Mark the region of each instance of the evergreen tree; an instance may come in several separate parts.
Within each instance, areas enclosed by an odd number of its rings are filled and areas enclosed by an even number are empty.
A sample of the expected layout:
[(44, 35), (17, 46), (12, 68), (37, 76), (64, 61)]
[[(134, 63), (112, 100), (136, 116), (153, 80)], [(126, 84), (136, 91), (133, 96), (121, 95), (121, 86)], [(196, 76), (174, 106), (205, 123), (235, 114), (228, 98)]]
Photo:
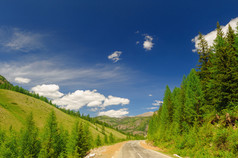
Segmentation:
[(166, 86), (166, 88), (164, 96), (163, 103), (160, 115), (158, 116), (160, 116), (160, 120), (159, 125), (160, 123), (159, 132), (159, 136), (160, 138), (164, 137), (165, 132), (166, 130), (169, 126), (169, 125), (172, 121), (173, 112), (172, 107), (171, 92), (168, 86)]
[(18, 147), (18, 142), (17, 144), (18, 140), (17, 137), (18, 137), (16, 132), (12, 129), (12, 125), (9, 129), (8, 135), (6, 137), (5, 135), (5, 140), (1, 143), (0, 150), (0, 157), (7, 158), (13, 158), (18, 157), (18, 152), (19, 154)]
[(199, 35), (198, 40), (199, 40), (197, 52), (199, 55), (199, 61), (198, 59), (199, 64), (197, 70), (198, 68), (197, 74), (200, 78), (201, 83), (202, 85), (203, 91), (205, 95), (206, 104), (209, 104), (210, 100), (210, 93), (208, 91), (208, 85), (209, 81), (211, 78), (211, 70), (212, 64), (211, 59), (213, 55), (212, 50), (208, 45), (208, 44), (204, 37), (200, 32)]
[(27, 118), (26, 123), (26, 128), (22, 131), (20, 139), (20, 149), (19, 156), (22, 157), (37, 157), (40, 150), (40, 142), (38, 138), (38, 130), (33, 120), (33, 115), (31, 112), (30, 114)]
[(86, 156), (86, 154), (88, 150), (88, 144), (86, 138), (85, 132), (84, 131), (84, 127), (81, 121), (79, 128), (79, 131), (78, 136), (79, 134), (79, 139), (78, 146), (81, 146), (82, 148), (80, 155), (80, 157), (82, 157)]
[(104, 144), (108, 144), (108, 137), (106, 133), (104, 136)]
[(238, 90), (237, 85), (237, 79), (235, 76), (237, 68), (237, 62), (234, 44), (235, 44), (235, 36), (234, 32), (230, 26), (229, 26), (227, 34), (225, 38), (219, 24), (217, 26), (217, 36), (214, 42), (214, 50), (215, 52), (214, 57), (212, 61), (213, 66), (212, 69), (212, 78), (210, 82), (209, 88), (209, 92), (211, 95), (211, 100), (212, 100), (211, 104), (215, 106), (216, 110), (220, 111), (225, 108), (232, 105), (237, 102), (238, 99), (236, 98)]
[(79, 134), (78, 136), (79, 131), (79, 127), (78, 126), (79, 122), (77, 121), (74, 125), (72, 129), (72, 130), (67, 146), (67, 150), (68, 156), (72, 156), (72, 157), (77, 154), (81, 147), (76, 145), (79, 145), (77, 144), (79, 140)]
[(96, 146), (101, 146), (102, 144), (101, 139), (99, 135), (97, 135), (96, 142)]
[(105, 134), (105, 127), (103, 123), (102, 128), (102, 134)]
[(1, 144), (5, 141), (6, 135), (5, 131), (3, 131), (0, 127), (0, 146), (1, 148)]
[(46, 124), (44, 128), (44, 133), (42, 141), (42, 148), (40, 152), (40, 157), (42, 157), (49, 158), (47, 157), (55, 158), (60, 156), (61, 152), (65, 151), (63, 150), (61, 145), (62, 139), (60, 131), (58, 127), (58, 125), (54, 111), (52, 111), (49, 116)]
[(87, 122), (84, 127), (85, 142), (84, 149), (85, 151), (89, 151), (92, 147), (93, 143), (93, 140), (92, 135), (89, 129), (89, 125)]
[(78, 124), (80, 123), (77, 121), (74, 126), (72, 131), (70, 139), (67, 148), (68, 146), (68, 155), (74, 157), (84, 157), (89, 149), (85, 135), (85, 134), (82, 123)]
[(188, 75), (186, 83), (185, 98), (184, 117), (186, 121), (187, 125), (186, 129), (188, 130), (193, 124), (195, 120), (201, 117), (201, 110), (203, 103), (203, 95), (202, 88), (199, 77), (196, 74), (196, 73), (195, 69), (192, 69), (189, 75)]
[(174, 112), (173, 115), (173, 121), (172, 125), (173, 133), (175, 134), (179, 134), (181, 130), (181, 127), (182, 113), (183, 115), (182, 110), (181, 98), (180, 92), (181, 94), (181, 89), (176, 87), (175, 88), (172, 93)]
[(114, 137), (112, 133), (110, 133), (109, 138), (110, 143), (114, 143), (115, 141)]

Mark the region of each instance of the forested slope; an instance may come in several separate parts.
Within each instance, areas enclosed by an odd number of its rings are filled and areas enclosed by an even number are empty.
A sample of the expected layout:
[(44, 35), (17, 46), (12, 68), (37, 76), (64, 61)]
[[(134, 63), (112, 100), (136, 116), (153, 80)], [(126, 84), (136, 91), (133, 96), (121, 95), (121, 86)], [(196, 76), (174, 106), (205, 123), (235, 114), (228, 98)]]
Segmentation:
[(199, 55), (199, 64), (196, 70), (192, 69), (189, 75), (184, 77), (180, 87), (175, 87), (172, 92), (167, 85), (164, 97), (164, 104), (159, 108), (158, 113), (155, 113), (150, 121), (148, 135), (148, 139), (153, 141), (157, 145), (165, 148), (182, 156), (199, 157), (238, 157), (238, 70), (238, 34), (229, 26), (228, 32), (225, 36), (218, 23), (217, 28), (217, 36), (214, 42), (213, 46), (209, 47), (202, 34), (199, 35), (199, 48), (196, 50)]

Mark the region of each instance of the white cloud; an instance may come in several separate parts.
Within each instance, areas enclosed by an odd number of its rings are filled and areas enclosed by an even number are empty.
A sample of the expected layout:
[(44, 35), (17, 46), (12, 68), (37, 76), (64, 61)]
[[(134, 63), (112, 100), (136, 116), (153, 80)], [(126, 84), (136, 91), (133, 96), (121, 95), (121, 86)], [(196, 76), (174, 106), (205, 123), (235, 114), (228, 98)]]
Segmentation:
[(117, 117), (118, 118), (126, 115), (129, 114), (128, 109), (126, 108), (122, 108), (124, 109), (114, 110), (102, 111), (98, 113), (98, 116), (103, 116), (103, 115), (111, 117)]
[[(212, 46), (214, 41), (216, 37), (217, 32), (216, 29), (214, 30), (209, 33), (205, 35), (204, 36), (205, 40), (207, 41), (209, 46)], [(228, 30), (228, 25), (230, 25), (235, 31), (236, 29), (237, 24), (238, 20), (238, 16), (237, 18), (233, 19), (225, 26), (221, 26), (223, 33), (226, 34)], [(191, 41), (195, 43), (195, 47), (196, 49), (193, 49), (193, 52), (197, 51), (195, 50), (198, 49), (198, 45), (199, 41), (198, 38), (199, 36), (198, 35), (192, 39), (193, 40)]]
[(42, 34), (30, 32), (31, 31), (25, 31), (21, 30), (18, 28), (0, 28), (0, 42), (3, 48), (4, 48), (9, 51), (9, 50), (25, 52), (33, 51), (38, 49), (43, 48), (42, 40), (43, 36)]
[(77, 90), (77, 91), (67, 94), (60, 98), (58, 98), (52, 101), (55, 104), (67, 109), (76, 110), (81, 108), (84, 106), (98, 108), (104, 109), (106, 106), (115, 105), (124, 105), (129, 104), (130, 100), (129, 99), (111, 96), (108, 96), (107, 98), (102, 94), (98, 92), (96, 91), (98, 90), (89, 91), (91, 90)]
[(158, 109), (158, 107), (150, 107), (148, 108), (145, 109), (151, 110)]
[(54, 99), (62, 97), (64, 94), (60, 92), (59, 91), (59, 86), (54, 84), (50, 84), (48, 85), (42, 84), (44, 85), (38, 85), (32, 88), (31, 90), (36, 93), (40, 95), (40, 96), (44, 96), (51, 99)]
[(116, 97), (109, 95), (108, 98), (105, 99), (103, 106), (105, 107), (111, 105), (117, 105), (122, 104), (120, 105), (125, 105), (130, 103), (130, 100), (125, 98), (117, 97)]
[(87, 90), (77, 90), (76, 92), (70, 93), (66, 95), (61, 98), (60, 98), (53, 100), (53, 103), (61, 106), (67, 109), (75, 110), (79, 109), (84, 106), (86, 106), (93, 107), (102, 105), (102, 103), (105, 99), (105, 96), (97, 92), (97, 90), (91, 90), (93, 91)]
[(161, 106), (163, 103), (163, 101), (155, 100), (153, 104), (152, 102), (152, 105), (157, 106)]
[(154, 95), (150, 94), (148, 95), (151, 97)]
[(25, 84), (30, 82), (31, 80), (29, 78), (17, 77), (15, 78), (15, 82), (22, 84)]
[(145, 40), (143, 44), (144, 49), (148, 51), (150, 51), (153, 47), (154, 43), (153, 42), (152, 43), (153, 39), (151, 36), (147, 35), (145, 35)]
[(108, 59), (112, 60), (114, 63), (120, 60), (120, 58), (119, 58), (122, 53), (121, 51), (117, 51), (113, 52), (110, 56), (109, 54)]

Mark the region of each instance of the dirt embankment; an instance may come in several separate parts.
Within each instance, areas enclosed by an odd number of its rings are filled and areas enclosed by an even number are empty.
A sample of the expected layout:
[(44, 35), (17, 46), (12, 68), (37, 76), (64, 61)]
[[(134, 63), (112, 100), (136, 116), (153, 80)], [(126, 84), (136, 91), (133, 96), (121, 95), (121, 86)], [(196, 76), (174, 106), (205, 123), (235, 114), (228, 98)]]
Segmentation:
[[(121, 142), (113, 145), (107, 146), (103, 146), (98, 148), (92, 149), (86, 158), (90, 157), (90, 158), (117, 158), (119, 152), (121, 148), (124, 144), (128, 142), (129, 141), (124, 141), (126, 142)], [(91, 155), (91, 157), (89, 156)]]
[(140, 141), (140, 145), (145, 148), (148, 149), (150, 149), (156, 151), (163, 151), (163, 150), (157, 147), (152, 145), (153, 144), (148, 143), (144, 140), (142, 141)]

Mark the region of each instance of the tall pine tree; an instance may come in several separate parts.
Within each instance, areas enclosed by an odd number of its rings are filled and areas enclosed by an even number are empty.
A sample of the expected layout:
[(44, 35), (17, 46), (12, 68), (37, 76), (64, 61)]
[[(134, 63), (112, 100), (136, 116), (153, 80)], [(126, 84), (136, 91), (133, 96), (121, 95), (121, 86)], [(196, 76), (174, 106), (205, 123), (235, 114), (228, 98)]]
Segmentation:
[(40, 152), (40, 157), (50, 158), (55, 158), (60, 156), (64, 149), (62, 149), (61, 142), (62, 139), (60, 131), (58, 127), (58, 122), (57, 124), (56, 116), (54, 111), (52, 111), (49, 116), (47, 120), (47, 122), (44, 128), (44, 133), (42, 141), (42, 148)]
[(38, 137), (38, 130), (33, 120), (33, 115), (31, 112), (30, 114), (27, 118), (26, 123), (26, 128), (22, 130), (22, 131), (20, 139), (20, 149), (19, 156), (22, 157), (37, 157), (40, 150), (40, 141)]

